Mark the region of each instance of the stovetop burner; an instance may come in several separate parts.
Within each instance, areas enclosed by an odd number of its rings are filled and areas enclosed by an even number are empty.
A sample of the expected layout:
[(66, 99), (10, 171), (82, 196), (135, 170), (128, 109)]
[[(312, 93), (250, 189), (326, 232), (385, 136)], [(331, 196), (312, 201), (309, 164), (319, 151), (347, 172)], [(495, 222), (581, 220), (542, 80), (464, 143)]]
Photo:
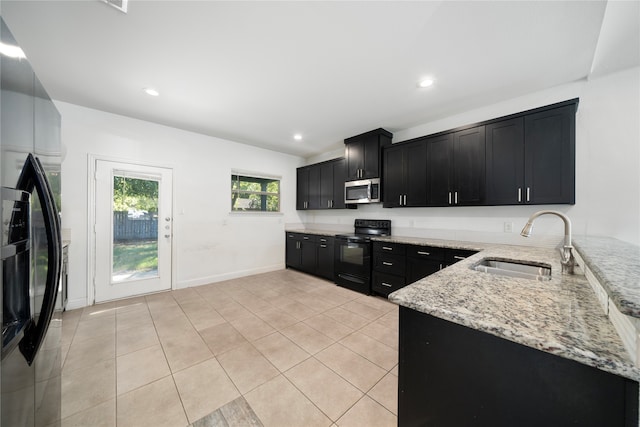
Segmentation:
[(391, 236), (391, 220), (379, 220), (359, 219), (355, 219), (354, 224), (354, 233), (337, 235), (336, 237), (346, 239), (353, 241), (369, 241), (372, 236)]

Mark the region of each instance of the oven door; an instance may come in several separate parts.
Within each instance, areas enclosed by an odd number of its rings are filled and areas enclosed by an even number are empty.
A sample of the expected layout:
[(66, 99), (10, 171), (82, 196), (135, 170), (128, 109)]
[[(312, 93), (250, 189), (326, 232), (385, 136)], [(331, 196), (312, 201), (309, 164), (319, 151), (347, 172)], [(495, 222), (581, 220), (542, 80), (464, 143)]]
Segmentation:
[(340, 237), (337, 237), (335, 241), (335, 263), (334, 267), (336, 284), (365, 294), (369, 295), (371, 291), (370, 281), (371, 273), (371, 243), (368, 241), (355, 241)]

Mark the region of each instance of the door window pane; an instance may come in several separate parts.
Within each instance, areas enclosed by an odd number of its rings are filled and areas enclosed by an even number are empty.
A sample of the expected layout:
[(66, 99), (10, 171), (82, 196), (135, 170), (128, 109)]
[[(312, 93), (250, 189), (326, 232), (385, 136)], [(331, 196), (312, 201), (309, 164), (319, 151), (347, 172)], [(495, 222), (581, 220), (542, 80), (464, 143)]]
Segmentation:
[(113, 187), (113, 251), (112, 282), (118, 282), (127, 280), (158, 276), (158, 198), (159, 182), (155, 180), (114, 176)]

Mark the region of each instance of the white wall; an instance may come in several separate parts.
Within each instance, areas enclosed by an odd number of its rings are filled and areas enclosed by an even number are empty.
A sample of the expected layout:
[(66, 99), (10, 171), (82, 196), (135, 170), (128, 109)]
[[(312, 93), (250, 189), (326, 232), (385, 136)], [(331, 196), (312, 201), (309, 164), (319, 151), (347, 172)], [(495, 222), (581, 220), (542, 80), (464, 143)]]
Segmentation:
[[(284, 224), (301, 222), (295, 207), (295, 169), (303, 163), (301, 158), (129, 118), (93, 110), (62, 102), (55, 102), (62, 115), (63, 162), (62, 167), (62, 206), (63, 228), (71, 242), (70, 248), (69, 309), (87, 305), (88, 223), (88, 155), (126, 162), (139, 162), (174, 168), (174, 244), (175, 288), (187, 287), (277, 269), (284, 268)], [(282, 176), (281, 185), (282, 198), (281, 215), (230, 214), (230, 174), (232, 168), (272, 175)]]
[[(569, 215), (572, 220), (575, 235), (597, 235), (613, 237), (640, 245), (640, 68), (635, 68), (598, 78), (557, 87), (396, 132), (393, 143), (578, 97), (580, 102), (576, 119), (576, 204), (555, 206), (465, 207), (384, 209), (379, 205), (361, 206), (357, 211), (310, 211), (302, 213), (307, 227), (343, 227), (352, 224), (354, 218), (373, 218), (392, 219), (393, 234), (438, 238), (518, 244), (554, 245), (561, 240), (563, 233), (562, 221), (555, 217), (543, 217), (536, 221), (534, 236), (528, 239), (519, 236), (519, 231), (532, 213), (543, 208), (559, 210)], [(504, 223), (513, 223), (513, 233), (504, 233)]]

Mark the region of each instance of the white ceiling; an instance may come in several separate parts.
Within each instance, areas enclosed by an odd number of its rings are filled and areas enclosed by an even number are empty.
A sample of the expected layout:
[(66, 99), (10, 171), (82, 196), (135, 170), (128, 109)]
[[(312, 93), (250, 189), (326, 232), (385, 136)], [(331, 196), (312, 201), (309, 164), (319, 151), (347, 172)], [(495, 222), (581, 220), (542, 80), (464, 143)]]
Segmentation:
[[(130, 1), (127, 15), (97, 0), (73, 1), (2, 1), (2, 16), (22, 46), (44, 86), (54, 99), (306, 157), (337, 148), (343, 139), (381, 126), (392, 132), (452, 114), (588, 77), (594, 67), (611, 71), (640, 62), (633, 52), (638, 21), (627, 17), (637, 11), (638, 1), (621, 3), (611, 15), (626, 17), (628, 31), (609, 24), (607, 44), (597, 46), (608, 3), (599, 1), (492, 1), (366, 2)], [(433, 76), (437, 84), (425, 90), (415, 86), (422, 76)], [(149, 86), (159, 89), (161, 97), (151, 98), (141, 90)], [(632, 46), (618, 46), (621, 31)], [(303, 141), (293, 141), (293, 133), (302, 133)], [(597, 50), (605, 65), (594, 61)], [(608, 54), (623, 49), (622, 54)]]

